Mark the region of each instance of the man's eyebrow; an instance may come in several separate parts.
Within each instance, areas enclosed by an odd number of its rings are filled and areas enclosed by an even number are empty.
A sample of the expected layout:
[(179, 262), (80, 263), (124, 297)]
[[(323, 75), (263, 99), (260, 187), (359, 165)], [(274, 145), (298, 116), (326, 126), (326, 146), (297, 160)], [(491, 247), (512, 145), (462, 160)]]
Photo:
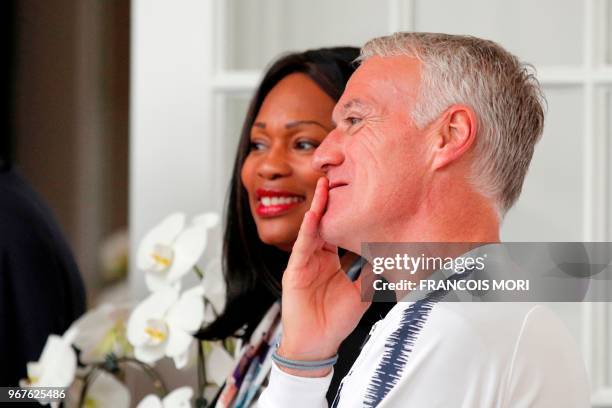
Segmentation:
[(344, 104), (342, 106), (342, 110), (346, 111), (352, 108), (360, 108), (365, 106), (366, 104), (364, 101), (358, 98), (356, 98), (350, 100)]
[(332, 122), (335, 128), (337, 126), (337, 122), (333, 118), (335, 116), (341, 116), (345, 114), (345, 112), (353, 108), (359, 109), (365, 107), (367, 104), (362, 100), (358, 98), (355, 98), (348, 101), (335, 109), (332, 116)]
[(266, 125), (264, 122), (256, 122), (254, 123), (253, 123), (252, 127), (255, 127), (265, 129)]

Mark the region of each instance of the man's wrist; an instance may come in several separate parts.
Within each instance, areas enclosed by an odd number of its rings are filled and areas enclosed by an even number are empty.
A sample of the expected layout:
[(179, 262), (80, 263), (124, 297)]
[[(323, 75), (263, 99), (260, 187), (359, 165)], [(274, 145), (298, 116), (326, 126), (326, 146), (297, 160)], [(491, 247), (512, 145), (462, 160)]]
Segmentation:
[[(285, 346), (281, 343), (276, 351), (276, 353), (281, 357), (285, 359), (291, 360), (308, 362), (328, 360), (338, 354), (334, 351), (326, 351), (318, 350), (315, 352), (310, 352), (298, 351)], [(291, 368), (277, 363), (277, 365), (282, 371), (294, 376), (305, 377), (325, 377), (332, 371), (333, 365), (314, 370), (310, 369), (308, 370)]]

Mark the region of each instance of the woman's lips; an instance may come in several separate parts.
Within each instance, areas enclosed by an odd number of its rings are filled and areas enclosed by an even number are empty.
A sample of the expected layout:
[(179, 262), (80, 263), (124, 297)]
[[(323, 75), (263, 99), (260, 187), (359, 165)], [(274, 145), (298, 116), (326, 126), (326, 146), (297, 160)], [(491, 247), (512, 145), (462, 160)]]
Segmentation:
[(256, 194), (257, 203), (256, 212), (260, 217), (273, 217), (285, 214), (305, 201), (305, 197), (301, 195), (286, 191), (277, 190), (257, 189)]

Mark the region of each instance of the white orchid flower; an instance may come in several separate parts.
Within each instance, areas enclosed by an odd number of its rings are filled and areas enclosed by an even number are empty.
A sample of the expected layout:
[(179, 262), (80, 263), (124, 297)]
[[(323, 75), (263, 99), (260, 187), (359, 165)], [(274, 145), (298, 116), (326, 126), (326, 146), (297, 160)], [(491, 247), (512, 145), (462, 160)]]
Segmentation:
[(61, 337), (53, 334), (49, 336), (38, 361), (27, 363), (27, 372), (28, 378), (20, 381), (20, 387), (58, 387), (65, 388), (69, 386), (74, 380), (77, 364), (76, 352), (71, 345), (77, 334), (77, 329), (70, 329)]
[(159, 224), (147, 233), (140, 243), (137, 253), (137, 266), (146, 272), (145, 278), (147, 285), (152, 292), (164, 286), (173, 285), (192, 269), (205, 250), (207, 239), (206, 232), (214, 225), (216, 214), (203, 214), (195, 218), (199, 222), (194, 222), (185, 228), (185, 215), (181, 213), (176, 213), (167, 217)]
[(113, 353), (118, 357), (130, 356), (133, 351), (131, 346), (127, 340), (126, 333), (126, 323), (131, 311), (130, 304), (111, 305), (113, 304), (103, 304), (88, 312), (71, 325), (78, 330), (78, 334), (74, 340), (74, 345), (78, 347), (81, 351), (81, 360), (86, 363), (103, 361), (109, 353)]
[(207, 229), (211, 229), (218, 225), (220, 221), (220, 218), (218, 214), (211, 212), (205, 213), (195, 216), (192, 221), (193, 224), (199, 224), (203, 225)]
[(212, 323), (223, 310), (226, 302), (226, 290), (224, 278), (221, 265), (221, 260), (218, 258), (209, 263), (204, 269), (204, 276), (201, 282), (203, 296), (204, 296), (206, 300), (204, 316), (204, 323), (207, 324)]
[(179, 298), (179, 289), (175, 287), (163, 287), (153, 293), (135, 308), (128, 321), (127, 330), (127, 338), (134, 348), (134, 356), (140, 361), (151, 364), (166, 356), (174, 359), (175, 364), (178, 369), (183, 368), (187, 363), (189, 348), (195, 339), (191, 336), (201, 327), (204, 307), (200, 286), (185, 292)]
[(152, 394), (147, 396), (138, 404), (137, 408), (184, 408), (191, 407), (191, 400), (193, 396), (193, 391), (191, 387), (186, 386), (177, 389), (168, 394), (163, 400), (159, 398), (159, 396)]
[(130, 393), (126, 386), (119, 381), (112, 375), (106, 372), (102, 371), (94, 377), (94, 381), (90, 383), (85, 397), (84, 404), (85, 407), (105, 408), (130, 408)]
[(220, 387), (223, 385), (227, 378), (227, 373), (231, 373), (236, 363), (235, 359), (227, 352), (220, 343), (209, 343), (210, 350), (206, 356), (205, 359), (207, 378)]

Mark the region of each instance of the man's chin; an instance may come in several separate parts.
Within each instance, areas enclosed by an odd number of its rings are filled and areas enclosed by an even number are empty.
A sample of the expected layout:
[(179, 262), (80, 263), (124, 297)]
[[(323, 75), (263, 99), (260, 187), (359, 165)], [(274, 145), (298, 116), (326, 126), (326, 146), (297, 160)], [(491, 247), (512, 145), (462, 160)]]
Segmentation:
[(325, 214), (321, 220), (320, 228), (321, 236), (325, 241), (333, 245), (343, 248), (347, 248), (348, 239), (348, 229), (346, 225), (338, 220), (337, 217), (330, 217), (329, 214)]
[(330, 239), (334, 239), (334, 237), (332, 233), (333, 231), (333, 221), (329, 215), (328, 214), (324, 214), (321, 220), (319, 228), (320, 228), (320, 232), (321, 236), (326, 242), (333, 243)]

